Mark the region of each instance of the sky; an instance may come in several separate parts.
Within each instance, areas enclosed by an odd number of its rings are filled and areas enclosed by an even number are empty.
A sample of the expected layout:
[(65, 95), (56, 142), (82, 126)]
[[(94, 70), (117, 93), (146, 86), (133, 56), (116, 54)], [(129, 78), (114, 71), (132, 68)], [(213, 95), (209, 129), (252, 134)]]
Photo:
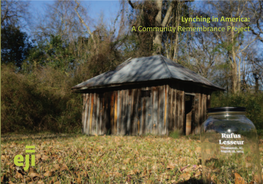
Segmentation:
[[(120, 4), (118, 0), (108, 0), (104, 1), (100, 0), (94, 1), (96, 0), (88, 0), (82, 1), (84, 0), (79, 0), (80, 4), (87, 8), (89, 16), (90, 17), (95, 21), (94, 24), (99, 21), (99, 16), (103, 13), (106, 22), (107, 21), (114, 20), (114, 18), (116, 18), (118, 10), (119, 10)], [(33, 0), (31, 1), (30, 2), (30, 12), (34, 12), (31, 17), (32, 18), (31, 22), (37, 22), (38, 18), (36, 17), (40, 16), (43, 17), (45, 12), (45, 8), (46, 4), (50, 4), (54, 3), (54, 1), (46, 0), (47, 1)], [(23, 30), (26, 32), (30, 35), (30, 34), (29, 30)], [(92, 32), (92, 25), (91, 27), (90, 26)]]
[[(117, 12), (119, 7), (119, 1), (115, 0), (102, 1), (100, 0), (98, 1), (92, 0), (88, 1), (78, 1), (84, 4), (82, 5), (86, 5), (87, 8), (88, 6), (89, 13), (90, 11), (89, 15), (94, 18), (100, 14), (102, 11), (105, 15), (109, 16), (113, 16), (116, 15)], [(43, 6), (44, 8), (45, 4), (51, 4), (55, 1), (31, 1), (32, 7), (43, 13), (44, 13)]]

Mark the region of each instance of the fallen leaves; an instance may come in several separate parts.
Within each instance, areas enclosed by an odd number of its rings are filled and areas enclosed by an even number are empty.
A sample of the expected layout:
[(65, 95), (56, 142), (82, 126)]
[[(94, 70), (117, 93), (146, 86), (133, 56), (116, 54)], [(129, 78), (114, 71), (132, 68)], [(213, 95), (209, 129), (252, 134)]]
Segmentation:
[(59, 170), (60, 168), (59, 164), (54, 164), (53, 168), (55, 169), (53, 170)]
[(29, 170), (28, 176), (34, 178), (35, 177), (39, 177), (40, 176), (36, 171), (35, 169), (31, 168), (30, 167), (30, 172)]
[(233, 174), (235, 175), (235, 184), (246, 184), (245, 180), (237, 173)]
[(195, 151), (198, 153), (201, 153), (201, 147), (196, 147)]
[(23, 175), (17, 171), (15, 175), (15, 178), (20, 179), (24, 178), (23, 177)]
[(66, 164), (63, 164), (60, 169), (60, 171), (62, 171), (69, 170)]
[(124, 160), (123, 163), (125, 164), (129, 164), (129, 163), (131, 160), (131, 158), (128, 158)]
[(44, 174), (45, 177), (50, 177), (54, 175), (54, 171), (46, 171)]
[(166, 168), (169, 169), (173, 169), (177, 166), (175, 164), (171, 163), (169, 163)]
[(134, 175), (139, 173), (141, 171), (137, 169), (133, 169), (135, 170), (131, 170), (129, 173), (129, 175)]
[(181, 180), (186, 181), (190, 179), (191, 175), (190, 173), (186, 172), (180, 175), (179, 180)]
[[(23, 142), (18, 144), (13, 142), (1, 144), (2, 152), (1, 159), (3, 166), (1, 181), (4, 183), (46, 183), (50, 184), (67, 183), (134, 183), (178, 183), (181, 181), (190, 181), (194, 178), (200, 179), (202, 172), (202, 168), (199, 164), (199, 156), (201, 152), (200, 142), (193, 140), (182, 138), (176, 140), (171, 138), (151, 136), (143, 137), (127, 136), (123, 137), (119, 136), (87, 136), (86, 135), (71, 138), (45, 139), (44, 141), (40, 139), (33, 140), (30, 145), (36, 145), (36, 152), (35, 156), (36, 164), (34, 167), (30, 167), (28, 172), (24, 171), (22, 167), (16, 167), (13, 162), (14, 156), (19, 153), (24, 154), (25, 146), (29, 143)], [(235, 180), (241, 184), (243, 181), (241, 176), (235, 175)]]

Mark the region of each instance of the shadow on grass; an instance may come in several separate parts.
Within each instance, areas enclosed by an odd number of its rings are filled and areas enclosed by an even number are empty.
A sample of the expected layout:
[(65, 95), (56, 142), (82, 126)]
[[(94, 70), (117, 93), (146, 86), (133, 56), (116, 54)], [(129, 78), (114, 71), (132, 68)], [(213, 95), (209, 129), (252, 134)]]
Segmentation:
[(192, 178), (186, 181), (183, 181), (176, 184), (207, 184), (209, 183), (205, 183), (205, 181), (201, 179)]
[(66, 138), (70, 138), (80, 136), (84, 134), (76, 133), (34, 133), (20, 133), (18, 134), (2, 134), (1, 137), (1, 142), (5, 142), (20, 141), (38, 140), (45, 139), (51, 139)]

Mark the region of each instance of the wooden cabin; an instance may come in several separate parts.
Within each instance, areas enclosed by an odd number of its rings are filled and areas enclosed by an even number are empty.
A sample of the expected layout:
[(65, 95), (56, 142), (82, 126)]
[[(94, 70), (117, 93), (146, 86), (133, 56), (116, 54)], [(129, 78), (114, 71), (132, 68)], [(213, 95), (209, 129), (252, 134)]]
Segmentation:
[(96, 76), (71, 88), (76, 92), (83, 94), (83, 108), (82, 115), (83, 133), (90, 135), (101, 135), (105, 134), (122, 135), (141, 135), (145, 134), (164, 135), (168, 135), (169, 132), (177, 130), (186, 135), (199, 133), (200, 126), (206, 118), (206, 109), (210, 107), (211, 93), (217, 90), (225, 90), (213, 84), (207, 79), (161, 55), (130, 59), (119, 65), (114, 71), (110, 71)]

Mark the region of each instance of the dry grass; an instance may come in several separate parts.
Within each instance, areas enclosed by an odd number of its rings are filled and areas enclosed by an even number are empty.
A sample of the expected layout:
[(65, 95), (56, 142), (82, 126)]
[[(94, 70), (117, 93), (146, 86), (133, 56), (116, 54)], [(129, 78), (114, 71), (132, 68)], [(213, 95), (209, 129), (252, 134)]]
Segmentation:
[[(200, 165), (200, 144), (199, 140), (183, 137), (176, 139), (169, 137), (156, 137), (151, 135), (142, 137), (128, 136), (99, 136), (71, 135), (50, 135), (40, 134), (29, 137), (24, 137), (19, 135), (15, 135), (2, 137), (2, 142), (1, 146), (2, 152), (1, 160), (2, 164), (2, 175), (1, 179), (2, 183), (202, 183), (201, 178), (202, 169)], [(28, 171), (24, 171), (22, 167), (20, 168), (14, 166), (14, 157), (18, 154), (25, 155), (25, 145), (36, 145), (36, 166), (30, 167)], [(260, 147), (261, 153), (261, 165), (263, 165), (263, 143)]]

